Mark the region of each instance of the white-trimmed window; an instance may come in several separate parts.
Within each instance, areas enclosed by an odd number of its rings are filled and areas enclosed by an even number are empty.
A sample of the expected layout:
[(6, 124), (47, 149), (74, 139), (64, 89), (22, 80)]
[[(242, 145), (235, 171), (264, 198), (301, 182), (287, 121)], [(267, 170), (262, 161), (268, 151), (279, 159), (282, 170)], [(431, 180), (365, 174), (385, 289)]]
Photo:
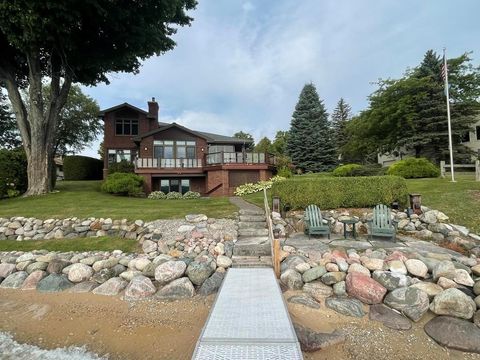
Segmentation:
[(132, 162), (132, 152), (131, 150), (117, 149), (109, 149), (108, 152), (108, 163), (110, 164), (119, 162), (124, 161)]

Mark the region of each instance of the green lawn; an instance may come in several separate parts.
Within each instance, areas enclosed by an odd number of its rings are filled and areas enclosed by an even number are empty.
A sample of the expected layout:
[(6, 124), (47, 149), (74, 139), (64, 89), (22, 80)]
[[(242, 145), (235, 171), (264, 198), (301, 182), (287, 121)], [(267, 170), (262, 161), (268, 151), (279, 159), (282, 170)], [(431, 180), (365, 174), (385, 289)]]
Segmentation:
[[(443, 179), (439, 178), (431, 179), (411, 179), (407, 180), (408, 189), (410, 193), (420, 193), (422, 196), (422, 204), (431, 208), (442, 211), (450, 217), (450, 222), (466, 226), (476, 233), (480, 233), (480, 182), (475, 182), (473, 174), (456, 174), (457, 183), (449, 182), (449, 178)], [(263, 206), (263, 192), (256, 193), (244, 196), (244, 199), (259, 206)], [(315, 176), (310, 174), (305, 176)]]
[(12, 199), (0, 200), (0, 217), (9, 217), (16, 216), (33, 217), (42, 219), (55, 218), (78, 217), (82, 218), (91, 217), (100, 217), (116, 219), (121, 219), (125, 218), (131, 220), (139, 219), (146, 220), (181, 218), (190, 213), (203, 213), (213, 218), (230, 217), (238, 209), (230, 203), (227, 197), (218, 197), (184, 200), (151, 200), (144, 198), (135, 198), (115, 196), (100, 192), (100, 181), (62, 181), (57, 183), (58, 192), (46, 195), (26, 198), (21, 197)]
[(28, 251), (44, 249), (50, 251), (58, 251), (63, 252), (76, 251), (80, 252), (85, 251), (106, 251), (121, 250), (125, 252), (136, 252), (138, 245), (137, 241), (134, 239), (129, 239), (110, 237), (98, 237), (96, 238), (86, 238), (64, 239), (18, 241), (12, 240), (4, 240), (0, 241), (0, 251)]

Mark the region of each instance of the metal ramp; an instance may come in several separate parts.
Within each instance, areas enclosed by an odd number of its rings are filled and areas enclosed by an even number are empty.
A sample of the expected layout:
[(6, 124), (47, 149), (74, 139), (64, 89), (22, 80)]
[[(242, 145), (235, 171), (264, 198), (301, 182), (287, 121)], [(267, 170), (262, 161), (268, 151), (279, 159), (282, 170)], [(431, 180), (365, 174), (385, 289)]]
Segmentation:
[(299, 344), (283, 298), (272, 268), (233, 268), (229, 269), (198, 341), (192, 359), (197, 360), (268, 360), (272, 359), (297, 360), (303, 359)]

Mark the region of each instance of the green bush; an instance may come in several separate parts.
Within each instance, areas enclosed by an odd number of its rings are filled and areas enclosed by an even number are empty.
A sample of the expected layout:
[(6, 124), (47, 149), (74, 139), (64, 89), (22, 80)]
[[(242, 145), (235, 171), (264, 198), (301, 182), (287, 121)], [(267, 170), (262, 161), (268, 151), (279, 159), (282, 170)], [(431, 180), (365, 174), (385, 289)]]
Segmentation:
[(20, 148), (21, 149), (9, 150), (4, 149), (0, 150), (0, 198), (17, 196), (26, 191), (28, 185), (27, 168), (27, 159), (24, 150)]
[(260, 181), (256, 183), (249, 183), (238, 186), (233, 193), (237, 196), (242, 196), (262, 191), (265, 189), (270, 189), (275, 182), (280, 182), (284, 180), (285, 180), (285, 178), (281, 176), (277, 175), (266, 181)]
[(387, 173), (389, 175), (393, 175), (400, 176), (404, 178), (432, 178), (440, 176), (440, 169), (428, 160), (424, 158), (407, 158), (407, 159), (399, 161), (393, 164), (388, 168)]
[(134, 173), (135, 167), (133, 163), (125, 160), (122, 160), (122, 161), (115, 163), (109, 165), (108, 172), (109, 174), (118, 173)]
[(338, 167), (333, 170), (332, 175), (338, 177), (353, 176), (355, 175), (352, 175), (353, 170), (361, 168), (362, 166), (358, 164), (346, 164)]
[(164, 192), (160, 191), (153, 191), (148, 195), (148, 199), (158, 200), (165, 199), (166, 199), (166, 194)]
[(406, 182), (403, 178), (394, 176), (373, 176), (371, 177), (319, 177), (315, 178), (309, 177), (296, 177), (280, 182), (275, 183), (272, 188), (272, 196), (279, 196), (283, 204), (287, 205), (293, 209), (304, 208), (310, 204), (317, 204), (321, 209), (352, 208), (371, 207), (381, 203), (389, 205), (394, 201), (398, 201), (401, 206), (407, 205), (408, 192)]
[(64, 178), (66, 180), (101, 180), (103, 176), (103, 161), (94, 158), (83, 156), (68, 156), (64, 158), (63, 164)]
[(278, 168), (277, 172), (277, 176), (279, 176), (285, 178), (289, 178), (293, 176), (293, 172), (292, 171), (289, 167), (285, 166), (283, 167)]
[(198, 192), (191, 191), (187, 191), (184, 195), (183, 193), (183, 199), (195, 199), (200, 198), (201, 194)]
[(178, 192), (172, 191), (166, 194), (166, 199), (171, 200), (182, 199), (182, 194)]
[(115, 174), (108, 175), (107, 179), (103, 183), (101, 189), (105, 192), (118, 195), (129, 196), (136, 196), (142, 193), (143, 189), (143, 177), (130, 173), (113, 173)]
[(363, 165), (359, 168), (353, 169), (351, 173), (351, 176), (379, 176), (386, 175), (386, 173), (388, 168), (387, 167), (383, 167), (379, 164), (369, 164), (367, 165)]

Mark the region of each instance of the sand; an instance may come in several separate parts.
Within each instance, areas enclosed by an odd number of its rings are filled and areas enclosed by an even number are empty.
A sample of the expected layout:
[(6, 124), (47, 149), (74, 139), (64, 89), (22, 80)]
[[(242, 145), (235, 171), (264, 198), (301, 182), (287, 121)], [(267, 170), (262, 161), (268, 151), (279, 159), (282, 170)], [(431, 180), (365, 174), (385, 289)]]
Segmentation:
[[(0, 289), (0, 330), (12, 333), (18, 342), (24, 342), (48, 349), (70, 346), (86, 346), (88, 350), (100, 355), (108, 355), (109, 359), (190, 359), (197, 340), (214, 300), (214, 295), (207, 298), (197, 297), (187, 300), (170, 302), (148, 301), (128, 303), (117, 297), (108, 297), (90, 294), (42, 294), (35, 291), (27, 291)], [(480, 355), (448, 350), (438, 345), (424, 333), (423, 326), (432, 316), (427, 315), (409, 331), (397, 331), (388, 329), (380, 323), (368, 320), (368, 315), (361, 319), (340, 315), (322, 305), (320, 309), (314, 310), (295, 304), (287, 304), (292, 320), (317, 331), (330, 332), (336, 329), (346, 332), (347, 342), (313, 353), (305, 353), (304, 358), (310, 360), (327, 359), (331, 360), (356, 359), (380, 360), (387, 359), (403, 360), (412, 359), (432, 360), (449, 359), (480, 359)], [(285, 299), (294, 293), (286, 292)]]

